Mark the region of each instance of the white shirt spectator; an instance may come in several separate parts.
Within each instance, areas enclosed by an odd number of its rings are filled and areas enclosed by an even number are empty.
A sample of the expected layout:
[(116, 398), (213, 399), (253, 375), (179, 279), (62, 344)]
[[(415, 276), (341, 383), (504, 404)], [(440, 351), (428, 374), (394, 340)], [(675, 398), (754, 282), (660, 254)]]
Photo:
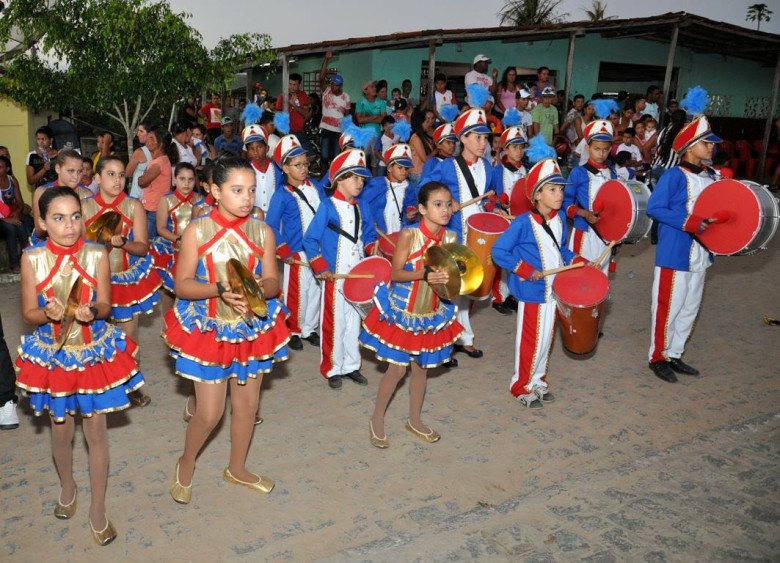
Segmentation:
[(625, 151), (631, 153), (631, 160), (639, 161), (639, 162), (643, 161), (640, 149), (635, 145), (627, 145), (623, 143), (619, 145), (619, 146), (615, 154)]
[[(467, 87), (471, 84), (478, 84), (485, 87), (489, 90), (493, 84), (493, 80), (491, 76), (479, 72), (475, 70), (471, 70), (466, 74), (464, 78), (465, 86)], [(475, 107), (470, 101), (468, 95), (466, 100), (471, 107)]]
[(319, 128), (339, 133), (341, 132), (341, 121), (349, 112), (351, 107), (349, 95), (343, 91), (340, 95), (336, 96), (329, 86), (322, 95), (322, 117)]

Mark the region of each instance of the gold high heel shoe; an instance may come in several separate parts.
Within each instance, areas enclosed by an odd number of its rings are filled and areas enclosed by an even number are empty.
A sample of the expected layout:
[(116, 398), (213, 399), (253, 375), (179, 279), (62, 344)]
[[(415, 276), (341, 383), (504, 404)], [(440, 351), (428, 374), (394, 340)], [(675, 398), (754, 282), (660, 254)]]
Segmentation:
[(233, 476), (228, 467), (223, 472), (223, 480), (232, 484), (242, 485), (262, 493), (267, 494), (271, 492), (275, 485), (274, 481), (272, 479), (262, 476), (258, 476), (258, 482), (253, 483), (242, 481)]
[(76, 488), (72, 501), (66, 505), (62, 504), (61, 500), (62, 490), (60, 492), (57, 505), (54, 511), (54, 516), (59, 519), (69, 519), (75, 515), (77, 504), (77, 490)]
[(110, 521), (106, 517), (106, 527), (100, 531), (95, 530), (90, 519), (89, 523), (92, 534), (95, 541), (98, 545), (103, 546), (110, 544), (117, 537), (117, 533)]
[(189, 406), (189, 401), (191, 397), (192, 396), (188, 396), (185, 402), (184, 412), (183, 413), (182, 417), (185, 422), (189, 422), (193, 416), (193, 413), (190, 413), (188, 408)]
[(389, 442), (385, 434), (385, 438), (379, 438), (374, 432), (372, 424), (372, 420), (370, 418), (369, 422), (370, 436), (370, 441), (372, 445), (376, 447), (381, 449), (385, 449), (389, 447)]
[(181, 504), (189, 504), (191, 500), (192, 490), (192, 483), (188, 486), (182, 485), (179, 480), (179, 463), (176, 464), (175, 481), (171, 488), (170, 493), (174, 501)]
[(431, 432), (427, 434), (420, 431), (414, 428), (411, 424), (409, 420), (407, 420), (406, 429), (423, 441), (427, 443), (434, 443), (440, 440), (441, 437), (439, 433), (438, 433), (431, 428)]

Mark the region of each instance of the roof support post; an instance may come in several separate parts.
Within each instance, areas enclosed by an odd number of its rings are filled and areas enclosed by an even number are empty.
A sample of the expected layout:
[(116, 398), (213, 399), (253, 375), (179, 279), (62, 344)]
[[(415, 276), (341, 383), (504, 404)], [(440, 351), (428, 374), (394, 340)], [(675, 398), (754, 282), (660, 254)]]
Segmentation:
[(565, 73), (565, 91), (564, 104), (566, 104), (562, 113), (562, 117), (564, 120), (568, 111), (568, 100), (570, 99), (572, 76), (576, 32), (571, 32), (569, 36), (567, 58)]
[(665, 73), (662, 95), (659, 105), (659, 122), (662, 121), (665, 126), (665, 121), (664, 117), (671, 84), (671, 80), (679, 31), (679, 24), (675, 23), (672, 30), (672, 34), (670, 42), (666, 68)]
[(770, 96), (768, 111), (764, 130), (762, 148), (759, 163), (757, 176), (762, 177), (765, 166), (770, 134), (773, 121), (776, 112), (778, 95), (780, 92), (780, 51), (778, 51), (778, 59), (775, 70), (773, 85)]
[(436, 52), (437, 40), (430, 40), (428, 46), (428, 74), (427, 79), (426, 100), (419, 100), (419, 107), (428, 108), (434, 95), (435, 85), (435, 79)]
[(279, 55), (280, 64), (282, 68), (283, 96), (283, 111), (287, 113), (290, 111), (289, 104), (289, 65), (287, 56), (283, 51)]

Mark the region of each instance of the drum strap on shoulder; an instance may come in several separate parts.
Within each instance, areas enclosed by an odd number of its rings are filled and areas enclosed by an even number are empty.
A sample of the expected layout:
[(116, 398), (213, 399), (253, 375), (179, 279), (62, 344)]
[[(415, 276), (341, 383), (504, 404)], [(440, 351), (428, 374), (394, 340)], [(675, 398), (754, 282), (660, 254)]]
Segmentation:
[(391, 181), (386, 177), (387, 186), (389, 190), (392, 195), (401, 223), (403, 224), (403, 212), (399, 203), (393, 187)]
[(314, 214), (316, 214), (316, 210), (314, 208), (309, 202), (302, 190), (298, 187), (290, 185), (290, 186), (293, 190), (312, 212)]
[(481, 195), (478, 190), (476, 186), (475, 181), (467, 164), (465, 160), (461, 154), (455, 160), (466, 182), (472, 197), (473, 198), (479, 197)]
[(349, 240), (353, 243), (357, 243), (359, 234), (360, 224), (360, 215), (358, 205), (354, 205), (355, 223), (355, 229), (354, 236), (348, 233), (339, 227), (330, 223), (328, 223), (327, 227), (339, 235), (343, 236)]
[(560, 245), (545, 217), (540, 214), (536, 209), (532, 212), (539, 214), (541, 219), (541, 223), (542, 227), (546, 233), (550, 236), (559, 252), (562, 254)]

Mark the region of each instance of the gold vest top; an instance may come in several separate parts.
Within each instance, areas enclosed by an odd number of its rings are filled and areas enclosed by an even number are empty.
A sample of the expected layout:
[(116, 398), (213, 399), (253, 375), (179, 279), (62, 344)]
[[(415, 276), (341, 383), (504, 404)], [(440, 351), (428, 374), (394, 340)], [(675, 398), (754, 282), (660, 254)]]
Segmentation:
[[(82, 201), (82, 212), (86, 228), (101, 215), (111, 211), (118, 212), (122, 217), (121, 230), (119, 234), (127, 238), (132, 229), (134, 220), (134, 210), (136, 205), (142, 205), (137, 200), (128, 197), (124, 194), (120, 194), (113, 202), (109, 203), (104, 202), (99, 193), (94, 197)], [(129, 257), (126, 251), (121, 248), (111, 247), (109, 253), (109, 262), (111, 274), (126, 271), (129, 267)]]
[[(421, 280), (414, 282), (406, 282), (412, 284), (417, 284), (416, 291), (410, 294), (410, 301), (404, 309), (409, 312), (415, 314), (430, 314), (438, 308), (439, 299), (426, 282)], [(423, 270), (424, 266), (424, 253), (429, 247), (437, 244), (434, 240), (428, 237), (418, 228), (411, 229), (413, 237), (410, 246), (410, 252), (406, 263), (411, 265), (413, 271)], [(439, 244), (457, 243), (457, 236), (455, 232), (446, 229)]]
[[(261, 263), (264, 251), (266, 224), (258, 219), (248, 217), (229, 222), (216, 209), (207, 216), (200, 217), (192, 223), (195, 229), (200, 264), (196, 272), (195, 279), (203, 283), (214, 283), (228, 280), (226, 267), (229, 259), (236, 258), (252, 272), (259, 276), (262, 267)], [(241, 317), (221, 299), (214, 297), (208, 299), (208, 315), (227, 321), (238, 321)]]
[[(78, 279), (82, 278), (82, 287), (79, 302), (83, 305), (93, 301), (97, 288), (97, 275), (99, 262), (103, 251), (102, 246), (80, 240), (76, 245), (81, 247), (72, 254), (57, 254), (58, 249), (52, 242), (26, 250), (26, 254), (31, 262), (36, 292), (46, 300), (56, 297), (62, 304), (67, 306), (68, 298), (72, 288)], [(65, 345), (82, 345), (92, 341), (90, 325), (73, 322)], [(61, 323), (50, 323), (55, 340), (59, 338)]]
[(193, 206), (203, 198), (197, 194), (193, 193), (185, 199), (181, 198), (176, 192), (174, 192), (164, 197), (168, 211), (169, 226), (172, 233), (176, 235), (181, 235), (192, 219), (192, 212)]

